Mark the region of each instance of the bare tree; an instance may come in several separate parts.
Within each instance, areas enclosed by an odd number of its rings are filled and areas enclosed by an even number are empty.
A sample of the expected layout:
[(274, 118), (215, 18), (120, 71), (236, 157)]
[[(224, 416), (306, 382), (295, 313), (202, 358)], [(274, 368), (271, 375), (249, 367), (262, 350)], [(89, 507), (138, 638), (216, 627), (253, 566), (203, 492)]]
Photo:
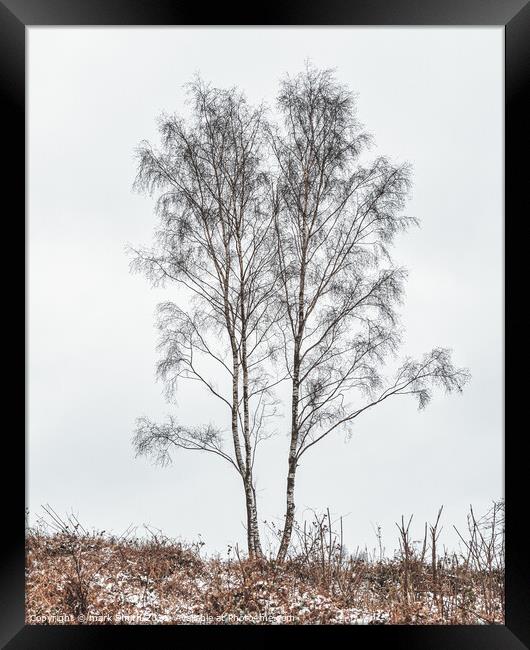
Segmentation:
[(275, 157), (277, 172), (274, 203), (278, 272), (281, 279), (280, 301), (284, 315), (281, 331), (285, 361), (292, 385), (290, 435), (286, 492), (286, 516), (277, 559), (284, 560), (290, 543), (295, 511), (294, 493), (296, 472), (302, 455), (331, 433), (347, 430), (358, 416), (392, 396), (411, 395), (417, 397), (420, 409), (429, 402), (432, 387), (439, 386), (448, 391), (461, 391), (468, 377), (467, 371), (453, 367), (449, 349), (435, 348), (418, 361), (406, 359), (391, 380), (383, 376), (384, 362), (398, 350), (400, 339), (396, 310), (402, 296), (406, 271), (393, 263), (388, 250), (397, 234), (416, 221), (401, 214), (410, 185), (410, 171), (407, 165), (395, 166), (382, 156), (364, 167), (358, 158), (370, 139), (356, 120), (354, 96), (339, 84), (330, 70), (319, 71), (308, 66), (304, 73), (283, 81), (277, 103), (283, 117), (283, 127), (269, 130), (269, 140)]
[[(184, 379), (196, 381), (226, 406), (230, 414), (231, 450), (225, 448), (222, 427), (210, 425), (186, 426), (169, 417), (166, 423), (157, 424), (144, 417), (138, 420), (134, 442), (138, 454), (149, 454), (162, 463), (170, 461), (170, 451), (175, 448), (210, 452), (227, 461), (240, 475), (245, 495), (248, 551), (250, 556), (261, 556), (261, 550), (253, 469), (257, 444), (268, 436), (266, 422), (276, 409), (271, 390), (274, 382), (266, 367), (271, 354), (272, 329), (278, 317), (278, 306), (273, 300), (276, 290), (273, 271), (274, 245), (274, 216), (268, 204), (270, 178), (263, 172), (264, 126), (264, 109), (249, 107), (243, 95), (234, 89), (220, 91), (197, 80), (189, 85), (192, 117), (187, 121), (174, 116), (163, 116), (160, 121), (161, 147), (158, 151), (145, 141), (138, 149), (137, 189), (158, 195), (156, 209), (160, 220), (153, 249), (136, 250), (132, 268), (146, 273), (153, 283), (177, 283), (181, 301), (162, 303), (158, 309), (161, 360), (158, 366), (158, 375), (165, 383), (169, 400), (174, 396), (177, 380)], [(217, 386), (213, 364), (228, 378), (226, 384)]]
[[(273, 388), (286, 377), (291, 381), (291, 409), (285, 523), (277, 559), (285, 560), (294, 523), (296, 473), (302, 455), (331, 433), (349, 430), (355, 418), (394, 395), (414, 395), (421, 409), (429, 402), (433, 387), (461, 391), (470, 374), (453, 366), (448, 349), (435, 348), (420, 360), (404, 359), (392, 378), (384, 375), (385, 365), (400, 347), (400, 331), (396, 309), (401, 301), (407, 272), (394, 263), (389, 252), (396, 235), (417, 221), (402, 214), (410, 184), (409, 166), (393, 164), (383, 156), (363, 165), (360, 157), (370, 139), (355, 118), (355, 103), (352, 94), (335, 80), (332, 71), (307, 68), (303, 74), (283, 80), (278, 103), (284, 122), (274, 129), (265, 119), (263, 108), (251, 109), (238, 91), (213, 89), (197, 81), (190, 85), (193, 118), (189, 123), (172, 115), (160, 119), (161, 150), (144, 142), (138, 150), (139, 166), (136, 187), (158, 195), (157, 209), (160, 219), (154, 249), (136, 251), (133, 267), (146, 273), (153, 283), (172, 281), (180, 287), (181, 302), (165, 302), (158, 308), (161, 360), (157, 369), (171, 400), (179, 378), (195, 380), (230, 409), (231, 450), (225, 449), (222, 427), (212, 425), (184, 426), (171, 417), (162, 425), (140, 417), (134, 441), (138, 454), (150, 454), (164, 464), (173, 448), (207, 451), (225, 459), (240, 475), (245, 495), (249, 555), (261, 556), (253, 469), (257, 444), (270, 435), (266, 420), (276, 412)], [(205, 359), (226, 374), (231, 390), (218, 386)], [(271, 360), (283, 359), (285, 377), (276, 377), (271, 370)]]

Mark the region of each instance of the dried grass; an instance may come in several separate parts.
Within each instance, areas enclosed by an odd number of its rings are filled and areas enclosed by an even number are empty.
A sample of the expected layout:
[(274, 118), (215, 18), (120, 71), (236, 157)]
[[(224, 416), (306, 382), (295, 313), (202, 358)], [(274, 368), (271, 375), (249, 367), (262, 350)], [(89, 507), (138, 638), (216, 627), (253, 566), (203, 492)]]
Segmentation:
[(46, 509), (47, 522), (26, 532), (26, 619), (28, 623), (76, 624), (271, 623), (296, 624), (502, 624), (504, 620), (504, 504), (500, 502), (484, 517), (479, 519), (470, 511), (466, 534), (459, 532), (463, 549), (458, 553), (439, 553), (437, 546), (440, 530), (441, 509), (435, 524), (425, 526), (423, 544), (412, 543), (410, 535), (410, 519), (398, 523), (399, 549), (392, 558), (385, 557), (380, 540), (378, 551), (347, 553), (342, 540), (341, 521), (334, 527), (329, 511), (296, 528), (290, 556), (283, 565), (271, 560), (250, 560), (233, 548), (226, 559), (201, 556), (202, 542), (188, 546), (170, 539), (151, 529), (147, 538), (132, 536), (128, 532), (121, 537), (86, 531), (75, 517), (61, 518), (50, 508)]

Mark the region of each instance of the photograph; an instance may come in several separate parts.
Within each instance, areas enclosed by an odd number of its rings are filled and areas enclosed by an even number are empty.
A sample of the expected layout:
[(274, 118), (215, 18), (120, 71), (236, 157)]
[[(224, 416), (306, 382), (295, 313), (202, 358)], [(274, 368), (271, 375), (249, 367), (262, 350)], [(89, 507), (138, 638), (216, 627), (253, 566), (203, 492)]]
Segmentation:
[(26, 32), (27, 429), (26, 434), (25, 623), (30, 626), (81, 625), (505, 625), (504, 361), (504, 190), (505, 26), (32, 26)]

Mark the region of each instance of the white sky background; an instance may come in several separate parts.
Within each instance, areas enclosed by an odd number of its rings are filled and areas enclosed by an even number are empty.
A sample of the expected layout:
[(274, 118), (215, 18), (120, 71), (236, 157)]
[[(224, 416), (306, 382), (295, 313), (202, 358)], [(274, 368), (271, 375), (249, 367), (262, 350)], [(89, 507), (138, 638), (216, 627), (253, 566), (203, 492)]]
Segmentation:
[[(179, 299), (175, 289), (151, 289), (145, 277), (129, 274), (125, 243), (149, 245), (155, 223), (152, 199), (131, 192), (136, 166), (132, 151), (142, 138), (157, 142), (156, 118), (161, 111), (184, 111), (184, 84), (197, 72), (218, 87), (241, 86), (251, 102), (273, 103), (280, 77), (301, 71), (307, 57), (318, 67), (337, 67), (338, 78), (359, 94), (358, 116), (375, 138), (374, 156), (380, 153), (413, 164), (413, 193), (406, 212), (421, 219), (422, 226), (398, 238), (393, 257), (410, 271), (402, 317), (406, 332), (403, 354), (419, 355), (437, 345), (453, 348), (455, 363), (469, 367), (474, 378), (462, 397), (437, 394), (423, 413), (412, 400), (397, 397), (358, 419), (349, 443), (341, 434), (316, 446), (304, 458), (297, 475), (296, 510), (330, 508), (335, 515), (343, 515), (346, 546), (375, 546), (374, 525), (381, 524), (387, 551), (397, 546), (395, 521), (414, 512), (413, 534), (421, 536), (424, 520), (433, 520), (439, 505), (445, 504), (443, 542), (454, 545), (453, 523), (463, 527), (469, 503), (480, 513), (503, 494), (503, 28), (137, 29), (30, 28), (29, 32), (28, 133), (29, 372), (28, 465), (27, 503), (34, 521), (41, 504), (50, 503), (60, 514), (73, 510), (84, 524), (120, 533), (130, 524), (156, 526), (169, 535), (193, 541), (200, 532), (210, 551), (224, 552), (228, 543), (245, 543), (243, 495), (237, 475), (222, 459), (180, 450), (166, 470), (134, 457), (131, 437), (137, 415), (160, 419), (170, 412), (187, 424), (230, 419), (207, 394), (181, 382), (178, 407), (167, 405), (154, 378), (156, 332), (153, 325), (155, 304), (164, 299)], [(288, 423), (278, 421), (279, 436), (263, 445), (256, 472), (260, 519), (280, 521), (283, 514)]]

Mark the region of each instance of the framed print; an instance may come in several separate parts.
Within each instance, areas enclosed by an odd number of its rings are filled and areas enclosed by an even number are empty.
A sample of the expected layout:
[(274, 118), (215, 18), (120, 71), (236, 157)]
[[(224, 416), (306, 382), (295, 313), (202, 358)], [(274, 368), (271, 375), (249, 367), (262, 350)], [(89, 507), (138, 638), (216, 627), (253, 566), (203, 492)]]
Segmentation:
[(17, 471), (3, 474), (9, 551), (3, 555), (1, 635), (4, 647), (90, 647), (121, 642), (121, 635), (196, 634), (200, 642), (218, 642), (218, 635), (287, 635), (294, 641), (301, 630), (405, 648), (530, 648), (530, 575), (524, 535), (525, 457), (520, 429), (506, 417), (525, 400), (508, 362), (521, 356), (515, 305), (524, 237), (515, 230), (527, 211), (526, 178), (530, 8), (524, 0), (484, 3), (308, 3), (243, 9), (174, 6), (173, 2), (78, 2), (3, 0), (0, 5), (5, 158), (5, 197), (19, 197), (5, 214), (14, 231), (25, 223), (25, 437), (5, 428), (5, 457)]

